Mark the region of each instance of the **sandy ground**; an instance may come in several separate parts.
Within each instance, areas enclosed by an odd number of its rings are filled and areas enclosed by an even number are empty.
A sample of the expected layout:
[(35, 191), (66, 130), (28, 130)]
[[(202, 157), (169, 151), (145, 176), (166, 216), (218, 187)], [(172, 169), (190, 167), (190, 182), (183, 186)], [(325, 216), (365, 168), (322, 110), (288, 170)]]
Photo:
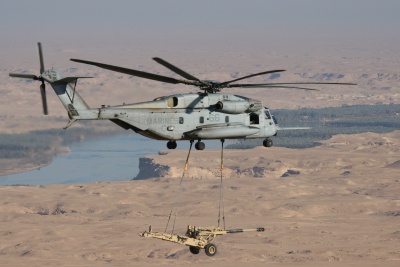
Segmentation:
[[(299, 150), (273, 147), (248, 150), (227, 150), (225, 154), (227, 172), (224, 187), (226, 228), (244, 228), (265, 227), (265, 232), (252, 232), (226, 235), (215, 239), (219, 254), (208, 258), (203, 251), (198, 255), (192, 255), (185, 246), (149, 238), (141, 237), (137, 234), (152, 225), (154, 231), (164, 231), (170, 210), (175, 201), (179, 178), (157, 178), (139, 181), (69, 185), (29, 186), (14, 186), (0, 187), (0, 266), (165, 266), (400, 266), (400, 184), (399, 131), (383, 135), (369, 133), (351, 136), (341, 135), (327, 141), (321, 147)], [(217, 224), (219, 193), (219, 177), (202, 178), (192, 172), (190, 178), (183, 180), (183, 189), (175, 229), (175, 233), (184, 234), (187, 225), (209, 226)], [(219, 151), (206, 150), (193, 152), (189, 169), (208, 168), (218, 164)], [(229, 167), (235, 166), (265, 166), (265, 177), (259, 178), (244, 174), (236, 177), (229, 174)], [(162, 164), (166, 161), (177, 168), (182, 165), (187, 151), (175, 151), (163, 156), (151, 156), (156, 162)], [(281, 176), (284, 169), (297, 171), (296, 174)]]

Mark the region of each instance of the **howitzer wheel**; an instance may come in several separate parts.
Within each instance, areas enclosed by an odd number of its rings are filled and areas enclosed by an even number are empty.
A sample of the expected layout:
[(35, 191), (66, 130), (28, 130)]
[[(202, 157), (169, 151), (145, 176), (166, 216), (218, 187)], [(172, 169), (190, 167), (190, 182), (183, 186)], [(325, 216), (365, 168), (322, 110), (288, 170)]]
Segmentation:
[(205, 252), (207, 256), (212, 256), (216, 255), (217, 251), (217, 246), (215, 244), (211, 243), (209, 245), (208, 243), (205, 247)]
[(189, 249), (192, 254), (199, 254), (200, 250), (200, 248), (192, 246), (190, 246)]

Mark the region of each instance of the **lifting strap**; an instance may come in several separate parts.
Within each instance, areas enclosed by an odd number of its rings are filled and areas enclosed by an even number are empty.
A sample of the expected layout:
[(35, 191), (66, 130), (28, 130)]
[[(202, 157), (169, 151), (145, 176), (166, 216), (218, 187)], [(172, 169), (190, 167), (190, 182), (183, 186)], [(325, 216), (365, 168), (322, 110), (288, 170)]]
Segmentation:
[[(189, 159), (192, 147), (194, 141), (190, 139), (190, 145), (182, 176), (177, 190), (176, 199), (171, 209), (167, 222), (164, 233), (166, 233), (167, 232), (170, 220), (173, 213), (175, 210), (173, 224), (172, 226), (171, 235), (173, 235), (175, 226), (176, 219), (178, 215), (178, 208), (180, 201), (180, 197), (182, 190), (182, 183), (185, 176), (186, 171), (188, 168)], [(220, 176), (220, 195), (219, 202), (218, 223), (218, 227), (220, 227), (221, 217), (222, 216), (223, 229), (225, 230), (226, 229), (225, 224), (224, 201), (223, 194), (223, 159), (224, 143), (225, 139), (221, 139), (221, 153)]]
[(224, 141), (226, 140), (222, 139), (221, 140), (221, 155), (220, 174), (220, 195), (219, 204), (218, 223), (218, 227), (220, 227), (221, 211), (222, 208), (222, 216), (223, 224), (223, 228), (225, 231), (225, 219), (224, 208), (223, 189), (223, 159)]
[(176, 196), (176, 200), (171, 209), (167, 222), (166, 227), (164, 232), (168, 232), (167, 231), (171, 216), (174, 210), (175, 210), (173, 226), (172, 227), (171, 235), (175, 234), (174, 233), (174, 231), (175, 223), (178, 211), (178, 206), (180, 201), (180, 197), (182, 189), (182, 182), (185, 175), (185, 173), (188, 167), (189, 158), (192, 147), (194, 140), (190, 140), (190, 145), (189, 150), (184, 168), (182, 175), (182, 177), (181, 177)]

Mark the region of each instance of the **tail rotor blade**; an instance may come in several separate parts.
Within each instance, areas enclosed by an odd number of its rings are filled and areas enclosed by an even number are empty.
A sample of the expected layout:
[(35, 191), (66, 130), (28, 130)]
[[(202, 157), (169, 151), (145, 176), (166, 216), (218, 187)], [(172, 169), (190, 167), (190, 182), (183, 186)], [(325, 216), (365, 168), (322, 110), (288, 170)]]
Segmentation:
[(45, 71), (43, 58), (42, 47), (40, 42), (38, 42), (37, 45), (38, 52), (40, 65), (40, 72), (39, 76), (33, 74), (21, 73), (9, 73), (9, 77), (20, 78), (31, 79), (41, 81), (40, 89), (43, 111), (44, 115), (48, 115), (48, 109), (47, 102), (45, 85), (45, 81), (43, 77), (41, 76), (44, 72)]
[(40, 74), (42, 74), (45, 70), (43, 56), (41, 43), (39, 42), (37, 43), (38, 51), (39, 58), (40, 64)]
[(45, 84), (43, 82), (40, 87), (42, 101), (43, 111), (44, 115), (48, 115), (47, 99), (46, 98)]
[(9, 75), (10, 77), (21, 78), (31, 79), (38, 80), (38, 77), (35, 75), (31, 74), (15, 73), (9, 73)]

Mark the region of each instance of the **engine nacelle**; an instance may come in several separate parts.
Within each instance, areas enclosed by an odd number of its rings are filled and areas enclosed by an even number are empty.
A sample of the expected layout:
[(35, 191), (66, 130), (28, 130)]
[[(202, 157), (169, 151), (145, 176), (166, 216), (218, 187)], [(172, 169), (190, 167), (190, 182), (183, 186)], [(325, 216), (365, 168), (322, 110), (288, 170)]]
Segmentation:
[(218, 110), (225, 113), (232, 114), (239, 114), (243, 113), (247, 110), (248, 110), (250, 106), (249, 102), (245, 101), (218, 101), (215, 106), (217, 110)]

